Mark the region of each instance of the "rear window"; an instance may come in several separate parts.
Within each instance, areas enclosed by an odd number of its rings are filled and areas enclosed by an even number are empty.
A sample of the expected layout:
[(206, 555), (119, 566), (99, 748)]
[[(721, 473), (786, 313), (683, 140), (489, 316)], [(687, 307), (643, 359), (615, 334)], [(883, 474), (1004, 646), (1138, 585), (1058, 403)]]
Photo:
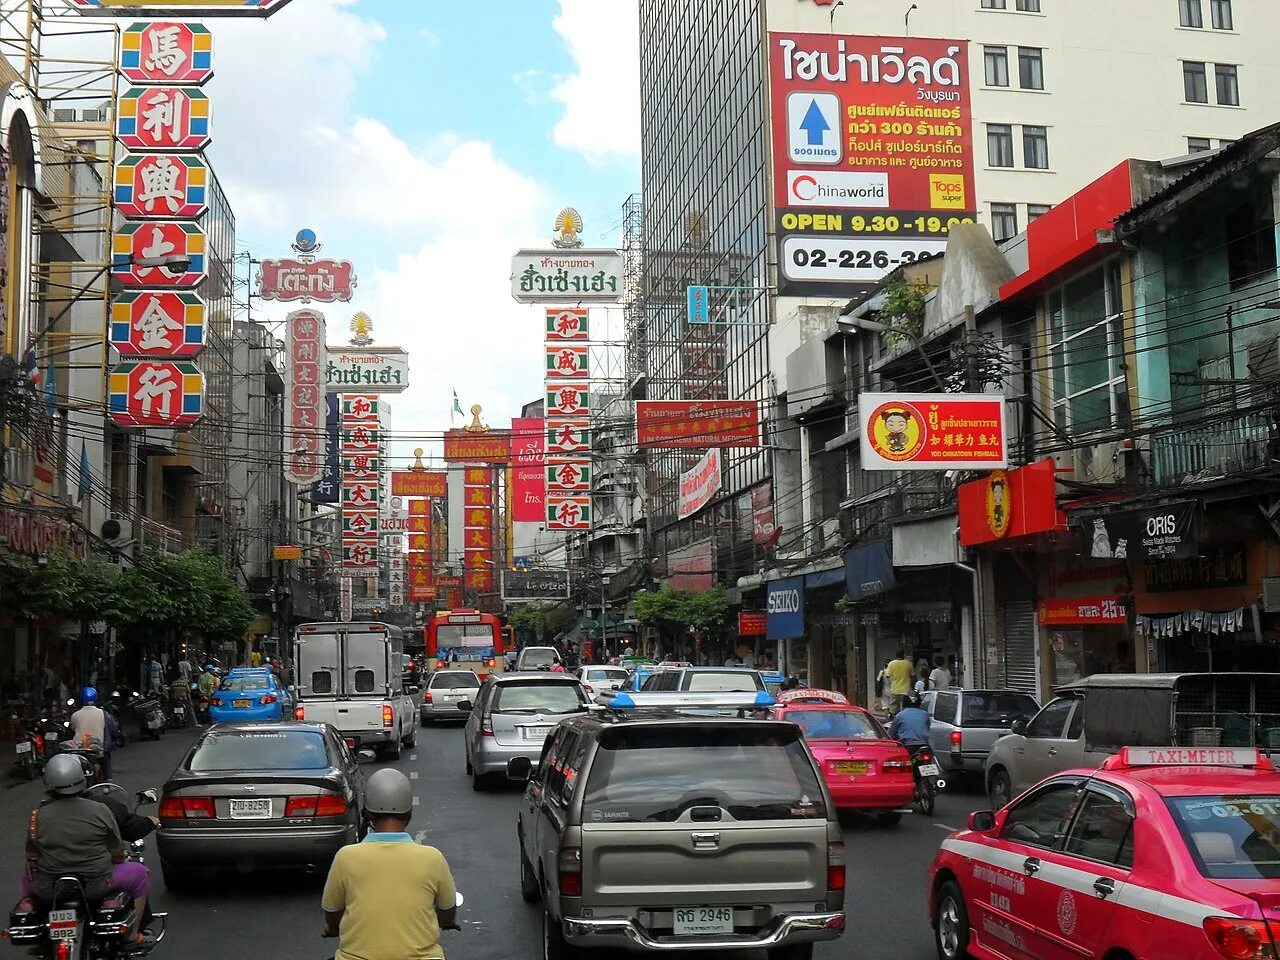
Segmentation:
[(630, 678), (630, 674), (624, 669), (617, 668), (613, 669), (595, 669), (586, 671), (585, 677), (588, 681), (601, 680), (627, 682)]
[(686, 727), (613, 728), (602, 740), (591, 766), (583, 800), (583, 823), (644, 822), (670, 822), (678, 819), (693, 806), (719, 806), (736, 820), (810, 819), (827, 817), (822, 791), (797, 729), (780, 726), (767, 728), (751, 725), (729, 727), (716, 723), (694, 723)]
[(265, 678), (247, 677), (232, 677), (223, 681), (219, 689), (223, 691), (252, 691), (269, 689), (269, 683)]
[(293, 770), (327, 769), (332, 765), (324, 736), (316, 731), (294, 731), (239, 733), (210, 733), (194, 751), (189, 766), (193, 772), (288, 769)]
[(328, 694), (333, 692), (333, 677), (331, 673), (327, 671), (314, 671), (311, 676), (311, 692), (315, 694)]
[(1009, 692), (964, 692), (963, 697), (961, 725), (965, 726), (1009, 728), (1016, 720), (1030, 718), (1036, 714), (1039, 708), (1035, 700), (1028, 695)]
[(576, 683), (533, 683), (498, 684), (490, 710), (494, 712), (507, 713), (566, 713), (574, 711), (585, 702), (580, 686)]
[(1202, 796), (1170, 798), (1166, 801), (1202, 874), (1210, 879), (1280, 880), (1280, 796), (1270, 795), (1246, 796)]
[(545, 649), (527, 649), (520, 654), (519, 663), (524, 666), (532, 666), (551, 665), (556, 660), (556, 655), (553, 650)]
[(873, 718), (866, 714), (858, 711), (816, 710), (794, 710), (785, 712), (785, 719), (799, 725), (807, 738), (812, 740), (831, 739), (888, 739), (887, 735)]
[(689, 673), (686, 689), (690, 691), (751, 692), (764, 689), (763, 682), (758, 674), (738, 672), (721, 672), (699, 671)]
[(479, 680), (475, 675), (468, 672), (451, 672), (447, 671), (434, 674), (429, 687), (434, 689), (447, 688), (479, 688)]

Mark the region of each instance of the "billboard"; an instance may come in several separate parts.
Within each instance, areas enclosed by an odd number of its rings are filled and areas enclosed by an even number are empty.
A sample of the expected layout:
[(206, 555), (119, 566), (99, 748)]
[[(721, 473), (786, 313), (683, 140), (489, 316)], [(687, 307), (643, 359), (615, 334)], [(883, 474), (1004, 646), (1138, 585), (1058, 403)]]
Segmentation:
[(445, 498), (447, 494), (447, 473), (439, 471), (406, 470), (408, 471), (392, 471), (391, 476), (391, 492), (393, 496), (399, 496), (419, 498)]
[(187, 16), (222, 17), (245, 16), (268, 17), (286, 5), (291, 0), (69, 0), (71, 7), (78, 12), (86, 14), (135, 17), (160, 17), (176, 14)]
[(285, 395), (285, 417), (288, 428), (288, 454), (285, 473), (291, 482), (301, 485), (316, 483), (321, 480), (324, 472), (325, 434), (329, 428), (325, 393), (320, 383), (320, 372), (325, 350), (326, 322), (322, 314), (308, 309), (291, 312), (286, 319), (286, 350), (288, 359)]
[(510, 431), (471, 432), (463, 429), (449, 429), (444, 436), (444, 450), (443, 459), (447, 462), (509, 464), (511, 460), (512, 435)]
[(1005, 402), (1003, 396), (976, 394), (880, 394), (864, 393), (859, 395), (859, 416), (862, 468), (868, 470), (921, 470), (1000, 469), (1007, 466), (1007, 438), (1005, 422)]
[(544, 500), (546, 491), (545, 454), (545, 421), (541, 418), (513, 418), (512, 423), (513, 468), (512, 485), (512, 522), (527, 522), (541, 524), (545, 522), (545, 507)]
[(326, 387), (328, 391), (339, 393), (358, 389), (367, 393), (400, 393), (409, 387), (408, 355), (401, 347), (363, 347), (343, 346), (338, 350), (329, 352), (326, 367)]
[(549, 303), (618, 302), (622, 298), (625, 287), (623, 258), (620, 251), (613, 249), (548, 249), (538, 250), (522, 249), (512, 259), (511, 290), (513, 298), (520, 303)]
[(637, 444), (643, 448), (670, 448), (703, 449), (710, 447), (757, 447), (760, 443), (760, 409), (757, 401), (685, 400), (641, 400), (636, 402)]
[(679, 483), (678, 516), (681, 519), (691, 516), (706, 506), (721, 491), (722, 477), (720, 453), (718, 448), (713, 448), (707, 452), (691, 470), (681, 475)]
[(950, 226), (977, 218), (966, 40), (772, 33), (769, 37), (773, 158), (780, 294), (850, 297), (867, 292), (892, 269), (944, 251)]

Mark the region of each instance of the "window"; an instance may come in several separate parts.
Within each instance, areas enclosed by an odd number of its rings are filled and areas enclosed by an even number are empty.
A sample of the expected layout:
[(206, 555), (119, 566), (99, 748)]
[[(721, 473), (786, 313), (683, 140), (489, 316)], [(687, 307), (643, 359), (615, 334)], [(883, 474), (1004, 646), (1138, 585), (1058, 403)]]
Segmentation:
[(331, 763), (324, 735), (318, 732), (296, 730), (281, 732), (223, 732), (211, 731), (202, 741), (190, 759), (189, 767), (192, 772), (208, 772), (281, 769), (290, 770), (313, 770), (327, 768)]
[(1021, 12), (1040, 12), (1040, 0), (1016, 0), (1015, 9)]
[(1047, 128), (1040, 126), (1023, 126), (1023, 135), (1024, 167), (1035, 169), (1049, 169), (1049, 160), (1047, 138)]
[(1015, 237), (1018, 231), (1016, 205), (1011, 203), (991, 203), (991, 232), (994, 239), (998, 242)]
[(491, 710), (495, 713), (568, 713), (576, 711), (584, 701), (579, 683), (532, 683), (510, 683), (499, 686)]
[(798, 725), (804, 732), (806, 740), (825, 739), (851, 740), (856, 739), (884, 739), (887, 735), (881, 726), (867, 713), (841, 710), (823, 709), (802, 710), (787, 711), (786, 719)]
[(1077, 740), (1082, 736), (1083, 730), (1083, 722), (1085, 715), (1085, 704), (1084, 700), (1079, 700), (1072, 715), (1071, 720), (1066, 732), (1066, 740)]
[(940, 693), (936, 695), (932, 713), (933, 718), (946, 723), (954, 723), (956, 718), (956, 711), (958, 703), (958, 695), (953, 693)]
[(1199, 28), (1203, 27), (1202, 12), (1202, 0), (1179, 0), (1179, 24), (1184, 27)]
[(1077, 800), (1079, 789), (1078, 780), (1052, 781), (1011, 808), (1007, 816), (1002, 834), (1003, 838), (1019, 843), (1048, 848), (1054, 848), (1059, 845)]
[(329, 694), (333, 692), (333, 676), (329, 671), (314, 671), (311, 676), (311, 685), (310, 692), (313, 694)]
[(717, 672), (707, 671), (696, 671), (689, 674), (686, 689), (690, 691), (715, 692), (754, 692), (763, 690), (763, 682), (756, 671)]
[(1208, 103), (1206, 72), (1205, 62), (1183, 61), (1184, 93), (1184, 99), (1191, 103)]
[(964, 692), (962, 726), (1009, 728), (1018, 719), (1029, 719), (1035, 715), (1038, 709), (1036, 701), (1029, 695), (1010, 692)]
[(992, 167), (1014, 167), (1012, 127), (1007, 124), (987, 124), (988, 165)]
[(374, 671), (369, 669), (357, 669), (354, 673), (354, 692), (359, 693), (371, 693), (375, 691), (375, 684), (376, 680)]
[(1250, 285), (1268, 277), (1274, 278), (1277, 264), (1276, 236), (1269, 203), (1250, 202), (1237, 207), (1227, 215), (1226, 224), (1228, 273), (1231, 290)]
[(981, 0), (981, 7), (984, 9), (997, 9), (1002, 10), (1006, 8), (1006, 0)]
[(1044, 90), (1042, 48), (1018, 47), (1019, 80), (1021, 89)]
[(1248, 795), (1193, 796), (1170, 798), (1166, 801), (1203, 876), (1213, 879), (1271, 881), (1280, 878), (1280, 807), (1274, 794)]
[(1060, 431), (1077, 436), (1112, 429), (1125, 421), (1128, 409), (1123, 362), (1123, 302), (1119, 265), (1113, 262), (1093, 269), (1050, 292), (1047, 299), (1049, 342), (1049, 368), (1055, 425)]
[(1215, 64), (1214, 68), (1217, 104), (1222, 105), (1239, 106), (1238, 68), (1234, 65)]
[(1222, 30), (1234, 30), (1231, 0), (1210, 0), (1212, 28)]
[(1218, 139), (1218, 146), (1221, 148), (1225, 148), (1236, 142), (1234, 139)]
[(1194, 154), (1195, 153), (1206, 152), (1212, 149), (1211, 139), (1198, 137), (1188, 137), (1187, 140), (1188, 153)]
[(1005, 87), (1009, 86), (1008, 65), (1008, 52), (1006, 47), (1000, 46), (984, 46), (985, 82), (987, 86)]
[(1027, 206), (1027, 223), (1033, 222), (1051, 210), (1051, 205), (1047, 204), (1029, 204)]
[(1122, 797), (1097, 789), (1090, 788), (1085, 790), (1080, 808), (1072, 824), (1064, 845), (1064, 853), (1127, 868), (1131, 867), (1133, 851), (1132, 837), (1133, 817)]
[(1042, 709), (1033, 719), (1028, 726), (1026, 736), (1030, 738), (1043, 739), (1061, 739), (1064, 728), (1074, 702), (1074, 698), (1060, 698), (1053, 701)]

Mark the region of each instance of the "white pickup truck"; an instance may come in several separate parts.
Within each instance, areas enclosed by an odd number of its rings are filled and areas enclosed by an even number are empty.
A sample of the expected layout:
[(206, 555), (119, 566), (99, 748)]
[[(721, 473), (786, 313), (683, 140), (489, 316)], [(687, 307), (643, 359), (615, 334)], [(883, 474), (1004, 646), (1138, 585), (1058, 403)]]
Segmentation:
[(375, 622), (349, 622), (345, 623), (310, 623), (299, 626), (294, 639), (295, 719), (330, 724), (355, 748), (372, 747), (385, 759), (399, 759), (403, 747), (415, 746), (418, 720), (412, 689), (406, 690), (403, 683), (403, 631), (396, 626)]

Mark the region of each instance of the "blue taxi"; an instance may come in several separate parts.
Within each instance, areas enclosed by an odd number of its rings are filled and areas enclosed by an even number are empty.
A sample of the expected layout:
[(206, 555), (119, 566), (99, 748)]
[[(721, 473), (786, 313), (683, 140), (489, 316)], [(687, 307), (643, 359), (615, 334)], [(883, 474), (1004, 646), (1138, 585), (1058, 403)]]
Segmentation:
[(292, 706), (290, 694), (274, 673), (264, 668), (235, 668), (223, 679), (210, 704), (210, 718), (213, 723), (278, 721), (292, 718)]

